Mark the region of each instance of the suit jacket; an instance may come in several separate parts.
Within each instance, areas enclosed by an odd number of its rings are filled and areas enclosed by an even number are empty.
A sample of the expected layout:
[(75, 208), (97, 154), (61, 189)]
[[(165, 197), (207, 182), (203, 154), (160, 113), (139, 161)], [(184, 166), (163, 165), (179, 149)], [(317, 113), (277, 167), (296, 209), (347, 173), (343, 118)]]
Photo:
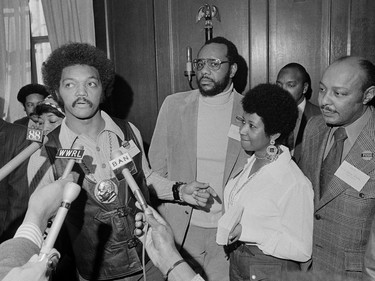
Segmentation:
[[(27, 166), (28, 160), (26, 160), (11, 173), (0, 182), (0, 243), (5, 240), (11, 238), (21, 223), (26, 212), (28, 203), (29, 195), (27, 179)], [(12, 124), (0, 119), (0, 168), (4, 166), (30, 143), (26, 140), (26, 128), (19, 125)]]
[(313, 244), (312, 267), (314, 271), (320, 271), (340, 275), (351, 280), (363, 280), (362, 271), (365, 249), (369, 236), (372, 221), (375, 211), (375, 159), (367, 160), (361, 157), (361, 153), (365, 151), (375, 152), (375, 116), (374, 112), (344, 160), (370, 177), (362, 189), (358, 191), (335, 175), (329, 184), (327, 192), (320, 199), (320, 172), (325, 148), (328, 140), (329, 130), (322, 116), (313, 117), (307, 124), (303, 141), (302, 157), (300, 166), (302, 170), (312, 183), (314, 190), (314, 221)]
[(14, 121), (13, 124), (16, 124), (28, 127), (28, 124), (30, 119), (26, 116), (24, 117)]
[(21, 266), (27, 263), (30, 258), (35, 254), (39, 254), (40, 248), (35, 244), (31, 241), (25, 238), (14, 238), (3, 242), (0, 246), (0, 280), (2, 280), (9, 272), (13, 268)]
[(364, 268), (365, 276), (364, 280), (368, 280), (375, 281), (375, 217), (374, 217), (371, 229), (370, 236), (368, 242), (364, 260)]
[[(168, 96), (161, 107), (152, 139), (149, 151), (149, 158), (152, 169), (161, 175), (175, 181), (189, 182), (196, 180), (197, 146), (197, 121), (199, 90), (193, 90)], [(158, 209), (171, 225), (174, 233), (177, 244), (182, 245), (183, 239), (188, 228), (192, 212), (192, 207), (173, 203), (165, 203)], [(247, 155), (242, 148), (240, 141), (228, 138), (227, 154), (226, 158), (223, 184), (223, 188), (232, 174), (238, 172), (246, 163)], [(242, 95), (238, 93), (234, 90), (234, 100), (231, 120), (231, 124), (236, 124), (235, 119), (236, 115), (242, 115), (243, 111), (241, 103)]]
[(315, 105), (308, 101), (306, 101), (305, 109), (304, 110), (300, 124), (296, 140), (294, 147), (294, 152), (293, 157), (298, 164), (301, 158), (302, 142), (303, 138), (303, 134), (305, 130), (306, 125), (309, 119), (314, 116), (322, 114), (319, 108), (319, 107)]

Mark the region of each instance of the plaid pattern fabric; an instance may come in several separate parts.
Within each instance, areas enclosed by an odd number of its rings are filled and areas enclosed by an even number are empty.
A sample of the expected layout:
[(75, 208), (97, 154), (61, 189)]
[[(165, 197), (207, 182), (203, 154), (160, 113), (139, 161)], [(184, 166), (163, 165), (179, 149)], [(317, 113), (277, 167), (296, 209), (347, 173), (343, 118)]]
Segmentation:
[(373, 114), (344, 160), (371, 177), (360, 191), (356, 190), (335, 175), (328, 184), (327, 191), (320, 199), (320, 172), (325, 148), (328, 138), (329, 129), (326, 125), (322, 116), (312, 118), (307, 125), (303, 141), (302, 156), (300, 167), (313, 184), (315, 213), (313, 243), (312, 267), (314, 271), (340, 275), (344, 278), (352, 280), (363, 280), (362, 272), (364, 255), (370, 231), (372, 219), (375, 212), (375, 159), (367, 160), (361, 157), (361, 153), (365, 151), (375, 151), (375, 116)]

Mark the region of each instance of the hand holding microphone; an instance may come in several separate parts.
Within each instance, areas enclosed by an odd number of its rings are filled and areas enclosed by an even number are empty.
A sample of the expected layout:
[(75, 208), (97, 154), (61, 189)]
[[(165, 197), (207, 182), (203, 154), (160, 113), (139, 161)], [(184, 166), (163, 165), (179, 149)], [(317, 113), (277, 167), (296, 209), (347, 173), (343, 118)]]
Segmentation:
[(56, 240), (65, 218), (72, 202), (77, 198), (79, 194), (81, 189), (78, 184), (72, 182), (68, 182), (64, 188), (62, 200), (61, 205), (57, 212), (50, 230), (41, 250), (40, 255), (40, 259), (44, 258), (49, 254), (53, 247)]
[(116, 175), (116, 171), (120, 171), (121, 173), (124, 177), (135, 197), (138, 202), (141, 206), (142, 210), (145, 211), (147, 207), (147, 203), (140, 189), (134, 179), (129, 169), (126, 165), (130, 163), (132, 163), (132, 159), (128, 153), (122, 154), (120, 150), (116, 150), (112, 152), (111, 157), (110, 165), (112, 169), (115, 173)]

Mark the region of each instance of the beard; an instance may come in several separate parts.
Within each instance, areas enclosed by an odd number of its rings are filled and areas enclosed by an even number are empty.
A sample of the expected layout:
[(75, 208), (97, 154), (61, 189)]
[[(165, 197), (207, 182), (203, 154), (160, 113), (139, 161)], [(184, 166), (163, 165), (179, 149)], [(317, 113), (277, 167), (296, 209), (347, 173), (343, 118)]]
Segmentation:
[[(226, 87), (228, 86), (230, 79), (230, 72), (228, 71), (224, 78), (216, 82), (210, 78), (203, 76), (197, 81), (198, 87), (202, 96), (208, 96), (210, 97), (215, 96), (223, 92)], [(213, 87), (212, 88), (207, 90), (203, 89), (203, 88), (200, 83), (203, 78), (208, 79), (213, 83)]]

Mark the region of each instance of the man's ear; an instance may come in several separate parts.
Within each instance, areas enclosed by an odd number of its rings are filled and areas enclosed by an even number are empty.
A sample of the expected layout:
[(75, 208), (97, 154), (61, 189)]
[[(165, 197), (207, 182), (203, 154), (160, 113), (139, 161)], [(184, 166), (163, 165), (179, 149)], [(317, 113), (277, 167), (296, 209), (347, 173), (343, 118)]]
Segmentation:
[(368, 103), (374, 98), (375, 94), (375, 86), (370, 86), (369, 89), (368, 87), (364, 93), (363, 100), (363, 104), (367, 104)]
[(303, 94), (305, 94), (307, 92), (309, 85), (306, 81), (304, 84), (303, 90)]
[(235, 75), (237, 71), (238, 68), (237, 63), (233, 63), (230, 67), (230, 78), (232, 79)]

